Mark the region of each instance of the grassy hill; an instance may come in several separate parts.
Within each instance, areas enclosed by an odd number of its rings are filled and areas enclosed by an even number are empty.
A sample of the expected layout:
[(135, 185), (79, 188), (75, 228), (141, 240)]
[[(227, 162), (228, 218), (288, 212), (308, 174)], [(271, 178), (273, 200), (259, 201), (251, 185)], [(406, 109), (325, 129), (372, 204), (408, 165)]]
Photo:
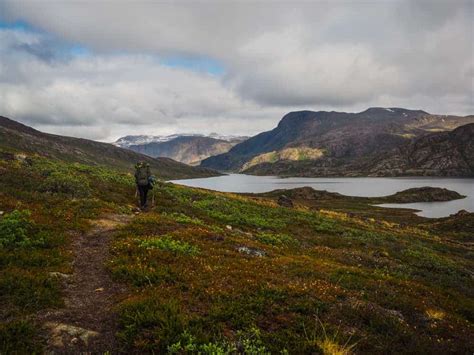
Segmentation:
[(67, 137), (43, 133), (5, 117), (0, 116), (0, 149), (12, 151), (19, 153), (35, 154), (68, 162), (76, 162), (91, 165), (105, 166), (124, 171), (133, 171), (133, 167), (137, 161), (142, 160), (149, 163), (155, 175), (165, 179), (174, 179), (213, 176), (215, 172), (209, 169), (188, 166), (166, 158), (153, 158), (125, 149), (117, 147), (113, 145), (80, 138)]
[[(248, 196), (209, 191), (165, 184), (155, 190), (155, 206), (147, 213), (135, 215), (131, 212), (135, 204), (133, 180), (128, 173), (119, 173), (105, 166), (83, 164), (55, 158), (56, 151), (47, 157), (32, 156), (27, 159), (4, 150), (0, 158), (0, 353), (38, 353), (51, 350), (75, 353), (79, 351), (141, 353), (263, 354), (268, 353), (364, 354), (369, 353), (472, 353), (474, 349), (473, 326), (474, 292), (472, 246), (473, 214), (437, 220), (424, 219), (404, 210), (387, 210), (385, 219), (382, 209), (338, 197), (322, 204), (316, 199), (310, 201), (295, 192), (293, 208), (280, 207), (273, 194)], [(105, 277), (104, 284), (88, 285), (88, 280), (102, 281), (97, 275)], [(355, 213), (344, 212), (344, 205)], [(77, 330), (88, 327), (87, 333)], [(125, 221), (117, 226), (115, 220)]]

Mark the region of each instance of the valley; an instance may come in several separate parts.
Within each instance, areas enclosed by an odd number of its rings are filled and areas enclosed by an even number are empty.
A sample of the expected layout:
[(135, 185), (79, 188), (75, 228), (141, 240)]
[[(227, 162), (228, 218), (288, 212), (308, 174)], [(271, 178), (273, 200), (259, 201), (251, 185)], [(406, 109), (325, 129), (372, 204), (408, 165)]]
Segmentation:
[(130, 1), (90, 0), (0, 0), (0, 355), (400, 355), (474, 355), (474, 1), (464, 0), (344, 0)]
[(219, 175), (214, 171), (206, 168), (192, 167), (168, 158), (153, 158), (125, 149), (108, 144), (80, 138), (67, 137), (44, 133), (5, 117), (0, 116), (0, 148), (5, 151), (5, 159), (12, 159), (17, 154), (35, 154), (67, 162), (77, 162), (95, 166), (102, 166), (122, 170), (128, 170), (140, 160), (149, 164), (156, 172), (157, 177), (165, 179), (178, 178), (205, 177)]
[(183, 135), (161, 136), (127, 136), (119, 139), (114, 144), (121, 147), (156, 158), (161, 157), (171, 158), (171, 159), (194, 166), (200, 164), (202, 160), (212, 156), (228, 152), (235, 145), (247, 139), (247, 137), (237, 136), (223, 136), (216, 134), (212, 134), (208, 136), (196, 134), (181, 134)]
[[(3, 119), (2, 137), (17, 137), (1, 141), (0, 150), (0, 353), (42, 353), (46, 352), (175, 353), (333, 353), (434, 353), (466, 353), (474, 349), (472, 318), (473, 301), (472, 254), (474, 214), (464, 211), (442, 218), (424, 218), (407, 209), (392, 209), (373, 206), (380, 203), (430, 201), (463, 201), (463, 194), (440, 188), (417, 188), (398, 192), (385, 197), (352, 197), (306, 187), (275, 190), (257, 194), (218, 192), (161, 181), (153, 190), (153, 205), (145, 212), (137, 212), (133, 175), (133, 159), (145, 159), (141, 155), (100, 143), (46, 135)], [(160, 176), (197, 177), (205, 171), (170, 161), (170, 166), (178, 170), (162, 171), (165, 160), (149, 160), (153, 172)], [(91, 159), (90, 149), (102, 148), (102, 162)]]

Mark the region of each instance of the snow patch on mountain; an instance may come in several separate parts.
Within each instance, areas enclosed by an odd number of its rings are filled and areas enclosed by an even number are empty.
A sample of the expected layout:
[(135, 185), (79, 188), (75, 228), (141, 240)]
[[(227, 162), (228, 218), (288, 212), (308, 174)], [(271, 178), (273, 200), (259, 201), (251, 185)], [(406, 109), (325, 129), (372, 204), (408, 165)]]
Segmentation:
[(111, 144), (124, 148), (127, 148), (133, 145), (143, 145), (151, 143), (155, 143), (166, 142), (173, 140), (180, 137), (205, 137), (232, 142), (237, 140), (242, 141), (248, 138), (244, 136), (228, 135), (223, 135), (216, 133), (207, 134), (187, 133), (182, 134), (164, 135), (128, 135), (120, 138)]

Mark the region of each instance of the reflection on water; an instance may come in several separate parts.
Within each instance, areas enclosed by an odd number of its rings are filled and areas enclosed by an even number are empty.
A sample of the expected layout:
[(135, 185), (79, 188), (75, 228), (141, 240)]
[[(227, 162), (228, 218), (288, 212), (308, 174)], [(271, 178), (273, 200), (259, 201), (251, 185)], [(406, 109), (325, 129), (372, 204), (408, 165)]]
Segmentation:
[(332, 192), (336, 192), (346, 195), (372, 197), (389, 195), (410, 188), (428, 186), (446, 188), (467, 196), (465, 199), (446, 202), (413, 203), (407, 204), (385, 204), (381, 206), (419, 209), (418, 215), (428, 217), (441, 217), (449, 215), (463, 209), (474, 213), (474, 179), (440, 178), (330, 178), (281, 178), (273, 176), (255, 176), (239, 174), (228, 175), (208, 178), (177, 180), (172, 182), (188, 186), (197, 187), (226, 192), (257, 193), (266, 192), (278, 189), (284, 189), (308, 186), (318, 190), (326, 190)]

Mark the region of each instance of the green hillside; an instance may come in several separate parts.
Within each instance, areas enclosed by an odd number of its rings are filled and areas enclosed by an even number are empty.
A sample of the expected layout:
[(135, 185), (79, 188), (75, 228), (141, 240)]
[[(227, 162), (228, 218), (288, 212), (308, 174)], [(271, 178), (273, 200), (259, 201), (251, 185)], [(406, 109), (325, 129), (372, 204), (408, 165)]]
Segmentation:
[(250, 354), (281, 353), (363, 354), (370, 353), (470, 353), (474, 350), (473, 333), (473, 304), (472, 214), (439, 220), (416, 217), (406, 210), (387, 210), (387, 216), (394, 212), (398, 218), (384, 219), (380, 211), (356, 201), (357, 213), (343, 213), (344, 199), (326, 203), (326, 207), (295, 198), (294, 208), (280, 207), (276, 202), (277, 195), (249, 196), (213, 192), (165, 184), (155, 189), (155, 207), (148, 212), (136, 215), (131, 212), (135, 204), (133, 180), (130, 175), (99, 166), (67, 162), (39, 156), (18, 157), (4, 150), (0, 156), (0, 353), (40, 353), (44, 351), (110, 353)]
[(61, 136), (43, 133), (5, 117), (0, 116), (0, 148), (20, 153), (33, 153), (67, 162), (75, 162), (93, 165), (105, 166), (123, 171), (132, 171), (135, 163), (140, 160), (148, 162), (156, 175), (164, 179), (172, 179), (202, 177), (217, 175), (214, 171), (203, 168), (193, 167), (165, 158), (153, 158), (125, 149), (117, 147), (111, 144), (103, 143), (85, 139)]

